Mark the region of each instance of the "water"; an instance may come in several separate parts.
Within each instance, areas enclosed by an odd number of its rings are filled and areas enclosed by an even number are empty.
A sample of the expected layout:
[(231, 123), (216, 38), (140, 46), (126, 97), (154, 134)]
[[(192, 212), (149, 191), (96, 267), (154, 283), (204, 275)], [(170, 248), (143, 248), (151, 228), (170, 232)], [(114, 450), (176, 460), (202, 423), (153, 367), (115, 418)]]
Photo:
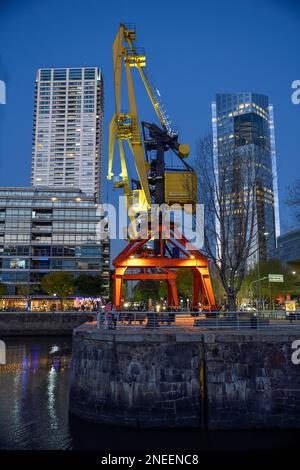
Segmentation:
[(300, 440), (300, 431), (277, 431), (271, 430), (255, 431), (206, 432), (198, 430), (135, 430), (119, 428), (112, 428), (82, 421), (68, 414), (68, 394), (71, 368), (71, 338), (9, 338), (5, 340), (7, 347), (7, 366), (0, 366), (0, 449), (23, 450), (58, 450), (71, 449), (86, 450), (90, 449), (106, 451), (121, 450), (161, 451), (176, 450), (252, 450), (284, 450), (298, 447)]

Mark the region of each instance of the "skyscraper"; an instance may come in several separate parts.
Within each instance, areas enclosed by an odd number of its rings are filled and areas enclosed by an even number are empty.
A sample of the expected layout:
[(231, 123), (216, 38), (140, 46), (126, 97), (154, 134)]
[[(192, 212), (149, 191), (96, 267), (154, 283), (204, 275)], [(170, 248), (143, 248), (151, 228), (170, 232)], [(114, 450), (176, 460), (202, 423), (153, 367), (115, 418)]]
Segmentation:
[[(229, 168), (229, 160), (233, 154), (236, 157), (244, 152), (251, 151), (253, 158), (253, 166), (260, 169), (257, 173), (255, 184), (255, 189), (256, 245), (257, 249), (253, 253), (248, 263), (253, 264), (260, 260), (264, 260), (271, 256), (276, 245), (276, 239), (280, 232), (275, 145), (273, 115), (273, 107), (269, 103), (267, 96), (259, 93), (220, 93), (216, 95), (216, 101), (212, 104), (214, 149), (214, 164), (216, 175), (226, 164)], [(232, 175), (225, 187), (230, 199), (238, 192), (246, 190), (246, 188), (237, 189), (236, 175)]]
[(101, 182), (101, 159), (103, 104), (103, 80), (99, 68), (93, 67), (84, 67), (80, 68), (55, 68), (39, 69), (36, 74), (34, 120), (32, 168), (32, 186), (61, 187), (71, 187), (78, 188), (88, 194), (96, 194), (97, 200), (100, 200)]

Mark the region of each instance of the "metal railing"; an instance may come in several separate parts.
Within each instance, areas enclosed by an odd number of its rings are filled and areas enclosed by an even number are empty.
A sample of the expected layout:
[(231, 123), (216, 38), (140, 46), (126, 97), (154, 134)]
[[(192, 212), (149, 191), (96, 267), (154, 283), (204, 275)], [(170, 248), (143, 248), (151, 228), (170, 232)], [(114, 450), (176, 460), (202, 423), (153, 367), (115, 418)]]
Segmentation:
[(143, 328), (188, 328), (194, 331), (205, 330), (242, 330), (249, 329), (253, 330), (270, 329), (280, 329), (300, 327), (300, 310), (294, 312), (276, 311), (246, 312), (213, 312), (199, 313), (195, 312), (185, 313), (172, 311), (168, 312), (140, 311), (123, 311), (101, 312), (96, 315), (97, 323), (97, 328), (102, 329)]

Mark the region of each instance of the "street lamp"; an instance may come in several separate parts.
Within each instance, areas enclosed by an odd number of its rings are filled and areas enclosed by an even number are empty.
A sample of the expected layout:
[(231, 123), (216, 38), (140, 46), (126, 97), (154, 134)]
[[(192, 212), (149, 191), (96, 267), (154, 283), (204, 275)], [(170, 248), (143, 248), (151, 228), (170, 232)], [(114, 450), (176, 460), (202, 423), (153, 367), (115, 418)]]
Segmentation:
[[(259, 309), (259, 305), (261, 308), (261, 288), (260, 281), (263, 279), (260, 279), (260, 250), (258, 247), (258, 255), (257, 274), (257, 283), (258, 290), (257, 295), (258, 293), (257, 305), (257, 309)], [(264, 237), (266, 241), (269, 235), (269, 232), (265, 231), (264, 233), (263, 231), (263, 237)]]

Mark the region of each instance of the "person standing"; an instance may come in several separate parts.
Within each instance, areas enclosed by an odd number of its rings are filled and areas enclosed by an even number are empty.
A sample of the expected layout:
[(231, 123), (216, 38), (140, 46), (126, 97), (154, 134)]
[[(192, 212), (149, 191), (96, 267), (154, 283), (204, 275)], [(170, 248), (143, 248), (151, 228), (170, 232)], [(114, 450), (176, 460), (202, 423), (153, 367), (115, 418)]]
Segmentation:
[(105, 317), (108, 329), (112, 329), (113, 327), (112, 318), (113, 320), (112, 311), (112, 303), (109, 301), (104, 308), (105, 312)]
[(118, 313), (116, 309), (113, 306), (112, 308), (112, 312), (111, 310), (112, 316), (112, 329), (116, 329), (118, 317)]

